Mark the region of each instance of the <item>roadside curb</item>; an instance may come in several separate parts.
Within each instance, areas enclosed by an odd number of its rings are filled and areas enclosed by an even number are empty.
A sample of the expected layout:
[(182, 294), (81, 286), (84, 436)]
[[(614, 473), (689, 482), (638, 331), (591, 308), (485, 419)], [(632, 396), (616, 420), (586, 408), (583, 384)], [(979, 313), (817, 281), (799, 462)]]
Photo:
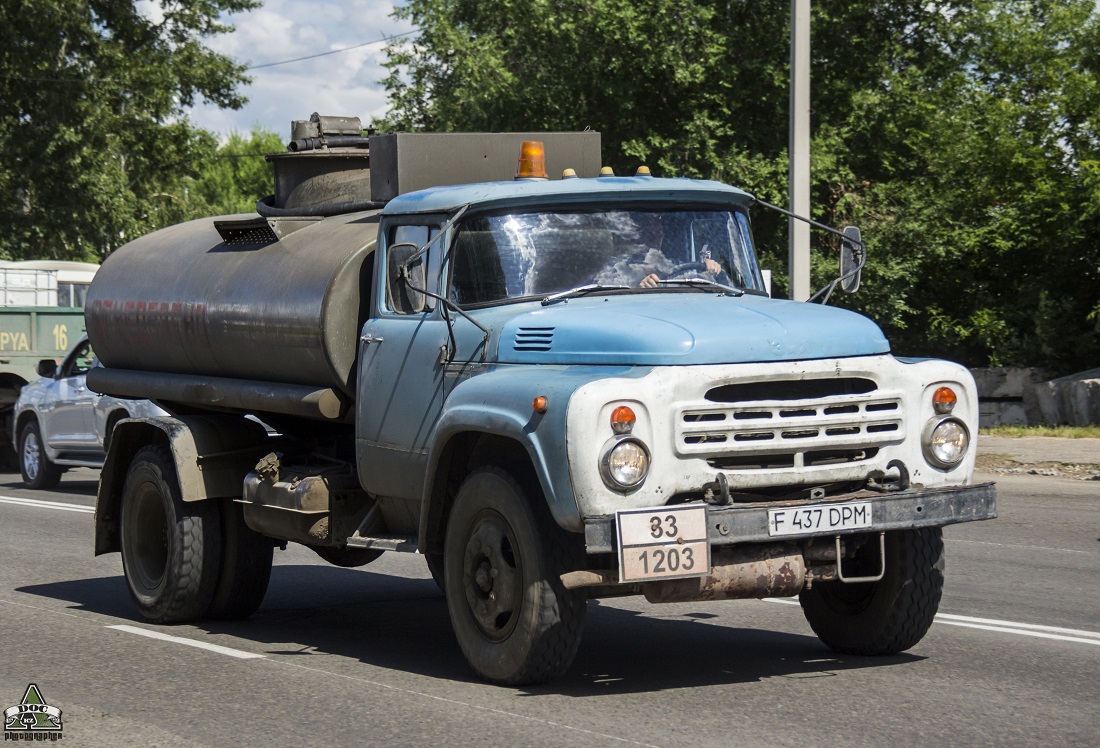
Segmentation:
[(1092, 438), (1077, 439), (1053, 437), (1004, 437), (978, 436), (977, 471), (1007, 474), (1024, 474), (1100, 481), (1100, 439)]

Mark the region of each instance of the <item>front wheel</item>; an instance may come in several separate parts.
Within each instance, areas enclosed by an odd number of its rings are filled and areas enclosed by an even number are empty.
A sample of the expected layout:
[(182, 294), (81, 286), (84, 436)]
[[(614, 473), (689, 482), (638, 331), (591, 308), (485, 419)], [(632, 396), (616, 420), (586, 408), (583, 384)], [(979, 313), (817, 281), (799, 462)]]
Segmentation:
[(26, 423), (20, 434), (19, 451), (19, 462), (22, 479), (26, 486), (33, 489), (49, 489), (57, 486), (60, 481), (62, 469), (51, 461), (46, 453), (39, 426), (36, 421), (32, 420)]
[(583, 591), (566, 591), (559, 576), (575, 564), (580, 550), (578, 539), (561, 530), (551, 518), (542, 494), (531, 479), (523, 480), (502, 469), (491, 466), (472, 473), (460, 488), (447, 527), (444, 554), (445, 591), (452, 625), (464, 656), (479, 675), (498, 684), (516, 685), (543, 682), (563, 673), (569, 666), (578, 648), (586, 611), (586, 597)]
[[(887, 532), (885, 548), (885, 574), (880, 581), (848, 584), (837, 581), (818, 584), (800, 594), (800, 601), (805, 616), (816, 635), (829, 647), (841, 653), (860, 655), (890, 655), (909, 649), (920, 641), (931, 626), (941, 598), (944, 578), (944, 549), (941, 528), (922, 528), (914, 530)], [(879, 545), (876, 538), (864, 546), (854, 561), (856, 565), (877, 566)]]
[(120, 532), (123, 567), (130, 595), (142, 616), (154, 623), (177, 623), (200, 618), (208, 611), (218, 583), (221, 564), (221, 531), (218, 505), (212, 501), (183, 502), (173, 461), (167, 450), (160, 446), (146, 446), (137, 452), (128, 472), (123, 489)]

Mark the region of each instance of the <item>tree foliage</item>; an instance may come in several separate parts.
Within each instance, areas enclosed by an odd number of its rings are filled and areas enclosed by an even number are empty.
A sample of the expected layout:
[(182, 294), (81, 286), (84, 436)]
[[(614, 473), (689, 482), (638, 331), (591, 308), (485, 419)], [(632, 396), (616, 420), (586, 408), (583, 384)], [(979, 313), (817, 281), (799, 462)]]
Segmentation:
[[(814, 0), (812, 21), (813, 217), (834, 224), (859, 223), (871, 257), (859, 295), (837, 300), (867, 313), (881, 323), (899, 354), (952, 356), (972, 365), (1043, 365), (1061, 373), (1095, 367), (1100, 357), (1100, 19), (1094, 0), (985, 0), (963, 3), (916, 0)], [(418, 36), (389, 45), (389, 128), (444, 131), (597, 129), (603, 134), (605, 160), (623, 174), (646, 162), (663, 175), (709, 177), (740, 185), (769, 202), (785, 203), (790, 3), (773, 0), (411, 0), (395, 14), (420, 28)], [(757, 210), (755, 232), (781, 289), (786, 271), (786, 220)], [(836, 272), (835, 240), (819, 236), (813, 274), (819, 284)]]
[(197, 215), (214, 215), (254, 212), (257, 200), (274, 192), (273, 171), (265, 156), (285, 150), (285, 145), (279, 134), (256, 125), (247, 136), (237, 132), (231, 133), (226, 141), (219, 146), (216, 152), (204, 158), (199, 167), (199, 173), (189, 187), (189, 196), (192, 203), (191, 212)]
[(158, 16), (140, 13), (136, 3), (106, 0), (4, 0), (0, 5), (0, 194), (1, 256), (12, 259), (43, 258), (98, 260), (116, 246), (148, 230), (189, 216), (186, 202), (178, 194), (181, 182), (196, 174), (196, 154), (211, 153), (217, 146), (211, 135), (195, 128), (181, 115), (199, 97), (224, 107), (239, 108), (243, 102), (235, 88), (244, 81), (243, 67), (205, 47), (204, 40), (231, 29), (219, 21), (220, 15), (255, 8), (259, 0), (160, 0)]

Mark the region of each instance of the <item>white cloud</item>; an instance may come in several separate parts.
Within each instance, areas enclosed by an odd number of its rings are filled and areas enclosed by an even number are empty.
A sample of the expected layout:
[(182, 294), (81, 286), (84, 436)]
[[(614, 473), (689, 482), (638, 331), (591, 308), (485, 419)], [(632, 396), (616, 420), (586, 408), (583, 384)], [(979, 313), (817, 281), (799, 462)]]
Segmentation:
[[(386, 97), (379, 81), (386, 75), (382, 42), (308, 60), (248, 71), (254, 82), (239, 89), (250, 101), (240, 111), (224, 110), (203, 102), (187, 110), (191, 120), (201, 127), (226, 135), (232, 131), (246, 132), (257, 124), (288, 138), (291, 120), (307, 119), (311, 113), (360, 117), (365, 124), (386, 112)], [(247, 65), (259, 65), (343, 49), (409, 31), (413, 27), (392, 18), (393, 0), (315, 0), (309, 1), (267, 0), (261, 8), (225, 19), (236, 27), (235, 32), (208, 40), (208, 46)]]

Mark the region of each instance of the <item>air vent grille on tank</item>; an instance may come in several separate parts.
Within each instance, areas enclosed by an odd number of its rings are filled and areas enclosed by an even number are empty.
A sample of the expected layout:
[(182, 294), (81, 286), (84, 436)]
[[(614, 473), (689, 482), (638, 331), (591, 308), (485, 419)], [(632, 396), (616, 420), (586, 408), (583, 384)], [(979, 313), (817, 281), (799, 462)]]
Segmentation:
[(240, 221), (215, 221), (214, 225), (219, 234), (226, 245), (265, 245), (274, 243), (278, 241), (278, 237), (265, 219), (261, 218), (254, 218)]
[(525, 352), (545, 352), (551, 350), (554, 327), (527, 327), (518, 329), (514, 341), (514, 350)]

